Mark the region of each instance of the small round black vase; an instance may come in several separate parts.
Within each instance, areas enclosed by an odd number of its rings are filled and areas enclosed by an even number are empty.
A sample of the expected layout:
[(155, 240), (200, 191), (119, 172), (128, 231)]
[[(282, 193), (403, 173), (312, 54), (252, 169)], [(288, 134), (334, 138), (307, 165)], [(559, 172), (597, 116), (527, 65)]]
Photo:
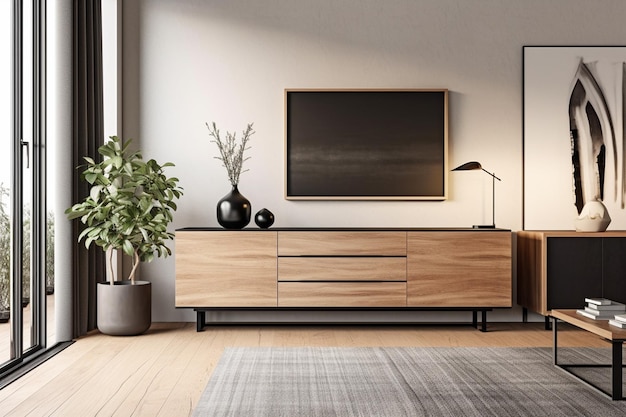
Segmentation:
[(272, 212), (265, 208), (264, 208), (255, 214), (255, 222), (260, 228), (265, 229), (269, 228), (274, 222), (274, 216)]
[(226, 229), (242, 229), (250, 222), (251, 214), (251, 202), (243, 196), (238, 190), (237, 186), (233, 186), (231, 192), (221, 199), (217, 205), (217, 219), (219, 224)]

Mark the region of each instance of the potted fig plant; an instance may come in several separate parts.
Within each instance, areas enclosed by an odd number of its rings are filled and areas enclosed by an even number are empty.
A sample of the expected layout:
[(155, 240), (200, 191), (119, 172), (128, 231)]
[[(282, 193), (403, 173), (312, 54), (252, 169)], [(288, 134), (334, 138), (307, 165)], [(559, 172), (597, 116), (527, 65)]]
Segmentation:
[[(69, 219), (79, 219), (86, 226), (77, 239), (84, 242), (88, 249), (93, 243), (106, 250), (112, 276), (108, 283), (97, 283), (97, 319), (98, 329), (105, 334), (118, 335), (134, 335), (144, 333), (151, 325), (151, 282), (134, 279), (140, 261), (149, 262), (158, 257), (172, 255), (165, 242), (175, 235), (166, 229), (177, 207), (175, 201), (183, 194), (176, 177), (168, 178), (163, 169), (174, 164), (168, 163), (161, 165), (152, 159), (144, 161), (140, 152), (129, 150), (130, 141), (122, 142), (118, 137), (114, 136), (97, 150), (103, 158), (99, 163), (88, 157), (84, 158), (87, 164), (82, 176), (91, 186), (90, 194), (82, 201), (69, 208), (65, 212)], [(126, 280), (116, 280), (112, 263), (113, 251), (119, 249), (133, 259), (132, 267)]]

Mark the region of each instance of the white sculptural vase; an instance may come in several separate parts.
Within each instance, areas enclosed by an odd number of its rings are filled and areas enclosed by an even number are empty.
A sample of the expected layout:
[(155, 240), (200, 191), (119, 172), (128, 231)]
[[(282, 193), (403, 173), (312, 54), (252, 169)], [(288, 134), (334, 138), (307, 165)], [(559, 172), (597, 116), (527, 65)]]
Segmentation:
[(575, 227), (577, 232), (604, 232), (607, 228), (611, 221), (608, 211), (602, 202), (598, 200), (587, 202), (583, 207), (579, 216), (575, 221)]

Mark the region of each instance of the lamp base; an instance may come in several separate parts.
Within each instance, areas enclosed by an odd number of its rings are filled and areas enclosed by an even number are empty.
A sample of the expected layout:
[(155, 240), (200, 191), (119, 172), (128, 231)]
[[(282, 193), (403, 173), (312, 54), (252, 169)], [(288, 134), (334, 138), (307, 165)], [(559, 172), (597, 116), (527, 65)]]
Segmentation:
[(491, 224), (493, 225), (473, 225), (472, 228), (477, 229), (494, 229), (496, 228), (495, 224)]

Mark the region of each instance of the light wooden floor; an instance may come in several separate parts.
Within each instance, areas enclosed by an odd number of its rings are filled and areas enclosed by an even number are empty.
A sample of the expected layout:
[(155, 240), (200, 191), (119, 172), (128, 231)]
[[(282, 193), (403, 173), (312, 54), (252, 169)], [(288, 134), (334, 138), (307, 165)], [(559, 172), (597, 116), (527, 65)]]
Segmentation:
[[(469, 326), (426, 326), (404, 327), (362, 326), (325, 326), (303, 327), (267, 326), (220, 327), (210, 328), (198, 334), (195, 330), (195, 323), (155, 323), (146, 334), (136, 337), (110, 337), (95, 332), (79, 339), (67, 349), (0, 391), (0, 416), (167, 416), (186, 416), (190, 415), (225, 347), (232, 346), (449, 346), (506, 346), (551, 347), (552, 333), (543, 329), (543, 323), (489, 323), (489, 331), (483, 334)], [(565, 346), (607, 346), (606, 342), (585, 332), (562, 326), (559, 335), (559, 344)]]

